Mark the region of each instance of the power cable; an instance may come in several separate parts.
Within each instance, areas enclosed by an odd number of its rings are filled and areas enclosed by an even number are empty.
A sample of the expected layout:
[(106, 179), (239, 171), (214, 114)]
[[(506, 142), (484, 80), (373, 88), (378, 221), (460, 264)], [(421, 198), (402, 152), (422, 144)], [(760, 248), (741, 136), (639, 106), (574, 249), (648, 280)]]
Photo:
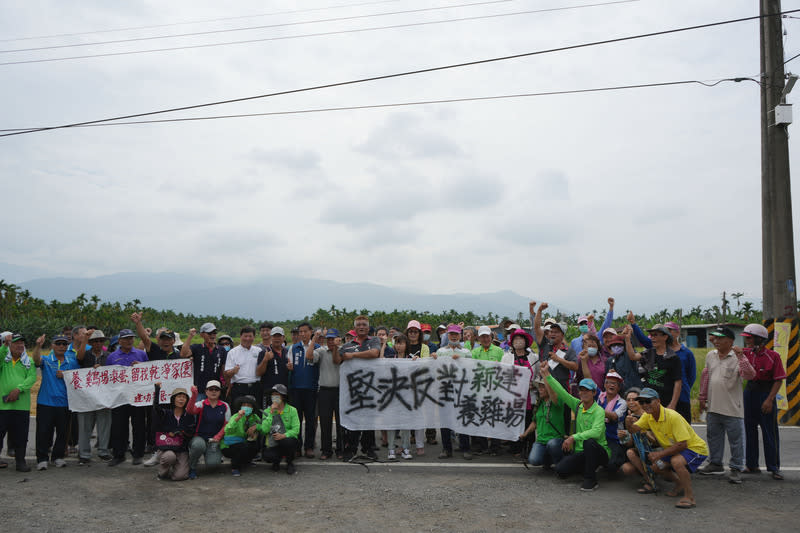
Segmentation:
[[(727, 78), (707, 81), (693, 80), (687, 80), (594, 88), (500, 95), (428, 100), (353, 106), (348, 106), (254, 113), (192, 117), (135, 121), (93, 123), (80, 125), (75, 127), (96, 127), (164, 123), (184, 122), (271, 116), (358, 110), (388, 108), (477, 101), (484, 101), (562, 95), (602, 92), (683, 85), (698, 84), (707, 87), (714, 87), (723, 82), (733, 82), (752, 81), (757, 84), (761, 84), (753, 78), (739, 77), (737, 78)], [(18, 131), (22, 132), (40, 130), (45, 128), (26, 128), (24, 129), (0, 129), (0, 132)]]
[[(490, 0), (470, 3), (387, 12), (321, 19), (264, 25), (203, 31), (164, 35), (140, 37), (103, 41), (25, 48), (0, 50), (0, 53), (11, 53), (82, 47), (144, 41), (205, 35), (286, 27), (321, 23), (336, 22), (368, 18), (425, 12), (447, 9), (469, 7), (512, 2), (517, 0)], [(610, 4), (636, 2), (640, 0), (618, 0)]]
[(440, 66), (338, 82), (251, 96), (184, 106), (160, 110), (81, 122), (2, 134), (0, 137), (4, 137), (67, 128), (96, 123), (116, 121), (214, 106), (311, 91), (421, 74), (432, 72), (503, 61), (601, 45), (622, 42), (725, 25), (747, 21), (758, 20), (765, 17), (778, 16), (788, 13), (800, 12), (800, 8), (781, 13), (754, 16), (648, 33), (585, 43), (511, 55)]
[(103, 57), (107, 57), (182, 50), (253, 43), (335, 35), (421, 26), (486, 19), (577, 9), (632, 2), (640, 0), (617, 0), (610, 2), (541, 9), (486, 15), (410, 23), (341, 30), (294, 35), (233, 41), (218, 43), (210, 43), (159, 48), (155, 49), (118, 52), (40, 59), (0, 62), (0, 66), (61, 61)]
[(167, 27), (215, 22), (272, 16), (329, 10), (353, 7), (358, 7), (381, 4), (398, 2), (401, 0), (377, 0), (365, 2), (354, 3), (324, 7), (282, 11), (267, 13), (216, 18), (152, 25), (118, 28), (70, 33), (0, 39), (0, 42), (7, 42), (69, 37), (96, 34), (159, 28)]

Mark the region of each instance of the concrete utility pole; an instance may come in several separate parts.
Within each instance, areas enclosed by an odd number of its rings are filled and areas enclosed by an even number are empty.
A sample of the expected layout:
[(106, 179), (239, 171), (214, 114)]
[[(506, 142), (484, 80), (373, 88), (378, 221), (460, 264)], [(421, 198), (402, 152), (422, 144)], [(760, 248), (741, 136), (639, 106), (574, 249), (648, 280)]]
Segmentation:
[(785, 77), (781, 9), (781, 0), (760, 0), (761, 74), (761, 93), (762, 187), (762, 282), (765, 319), (797, 317), (794, 251), (787, 123), (776, 123), (776, 107), (784, 101)]

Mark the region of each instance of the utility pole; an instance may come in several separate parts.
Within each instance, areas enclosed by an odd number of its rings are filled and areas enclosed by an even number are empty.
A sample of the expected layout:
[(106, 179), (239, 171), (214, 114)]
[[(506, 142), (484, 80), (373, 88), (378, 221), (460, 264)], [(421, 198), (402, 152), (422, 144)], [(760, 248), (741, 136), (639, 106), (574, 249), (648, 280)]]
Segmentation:
[(788, 142), (788, 122), (778, 118), (776, 110), (780, 104), (785, 103), (785, 81), (781, 7), (781, 0), (760, 0), (761, 80), (762, 200), (762, 282), (765, 319), (777, 319), (797, 316), (794, 251)]

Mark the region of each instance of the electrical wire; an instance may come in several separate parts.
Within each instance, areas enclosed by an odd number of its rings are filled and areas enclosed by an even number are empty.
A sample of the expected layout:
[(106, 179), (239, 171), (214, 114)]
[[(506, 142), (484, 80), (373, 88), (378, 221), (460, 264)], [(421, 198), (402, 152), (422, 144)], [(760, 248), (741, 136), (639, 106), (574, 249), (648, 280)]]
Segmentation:
[[(601, 92), (684, 85), (697, 84), (707, 87), (714, 87), (723, 82), (733, 82), (752, 81), (759, 85), (757, 79), (740, 77), (719, 79), (712, 82), (696, 80), (687, 80), (594, 88), (500, 95), (414, 101), (352, 106), (348, 106), (281, 111), (254, 113), (163, 119), (85, 124), (75, 127), (94, 127), (145, 124), (187, 122), (239, 118), (243, 118), (345, 111), (428, 105), (437, 104), (483, 101), (550, 96)], [(18, 129), (0, 129), (0, 132), (21, 131), (35, 131), (43, 128), (22, 128)]]
[(103, 57), (121, 56), (138, 54), (162, 52), (253, 43), (335, 35), (421, 26), (496, 18), (569, 10), (631, 2), (639, 0), (616, 0), (611, 2), (578, 5), (555, 8), (548, 8), (513, 12), (446, 19), (371, 27), (293, 35), (222, 42), (159, 48), (154, 49), (104, 53), (41, 59), (0, 62), (0, 66), (61, 61)]
[(785, 61), (784, 60), (784, 65), (797, 58), (800, 57), (800, 53), (798, 54), (793, 56)]
[(375, 0), (364, 2), (347, 4), (324, 7), (300, 9), (257, 14), (215, 18), (153, 25), (118, 28), (70, 33), (0, 39), (0, 42), (7, 42), (69, 37), (97, 34), (137, 30), (150, 29), (215, 22), (220, 22), (253, 18), (320, 11), (353, 7), (357, 7), (398, 2), (402, 0)]
[(766, 17), (777, 16), (788, 13), (800, 12), (800, 8), (781, 13), (754, 16), (737, 19), (733, 19), (698, 25), (610, 39), (504, 56), (427, 68), (338, 82), (324, 84), (263, 94), (166, 109), (74, 123), (1, 134), (0, 137), (5, 137), (58, 129), (62, 129), (96, 123), (116, 121), (214, 106), (261, 99), (283, 95), (293, 94), (396, 78), (485, 64), (564, 51), (635, 40), (652, 37), (720, 26), (746, 21), (759, 20)]
[[(479, 6), (512, 2), (517, 0), (488, 0), (478, 2), (396, 11), (340, 17), (264, 25), (212, 30), (175, 34), (129, 38), (105, 41), (100, 41), (15, 49), (0, 50), (0, 54), (58, 49), (116, 44), (174, 38), (198, 36), (205, 35), (286, 27), (321, 23), (336, 22), (368, 18), (425, 12), (447, 9)], [(636, 2), (640, 0), (619, 0), (608, 4)]]

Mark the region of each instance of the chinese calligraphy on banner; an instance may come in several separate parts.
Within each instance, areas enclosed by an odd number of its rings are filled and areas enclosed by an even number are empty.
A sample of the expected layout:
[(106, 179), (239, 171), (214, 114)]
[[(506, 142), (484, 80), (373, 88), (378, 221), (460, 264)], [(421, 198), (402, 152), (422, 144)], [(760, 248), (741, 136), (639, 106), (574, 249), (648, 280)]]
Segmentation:
[(69, 406), (70, 410), (77, 412), (91, 411), (103, 408), (112, 408), (127, 404), (142, 406), (152, 405), (155, 382), (161, 382), (160, 403), (168, 403), (171, 391), (178, 387), (184, 387), (188, 392), (193, 384), (193, 368), (191, 359), (180, 360), (164, 360), (140, 363), (130, 367), (122, 366), (105, 366), (75, 370), (64, 371), (64, 381), (66, 385)]
[(342, 364), (340, 372), (340, 410), (343, 426), (351, 430), (449, 428), (459, 433), (515, 441), (524, 430), (526, 404), (531, 376), (528, 368), (467, 358), (455, 359), (442, 357), (438, 359), (427, 358), (419, 360), (401, 359), (353, 359)]

